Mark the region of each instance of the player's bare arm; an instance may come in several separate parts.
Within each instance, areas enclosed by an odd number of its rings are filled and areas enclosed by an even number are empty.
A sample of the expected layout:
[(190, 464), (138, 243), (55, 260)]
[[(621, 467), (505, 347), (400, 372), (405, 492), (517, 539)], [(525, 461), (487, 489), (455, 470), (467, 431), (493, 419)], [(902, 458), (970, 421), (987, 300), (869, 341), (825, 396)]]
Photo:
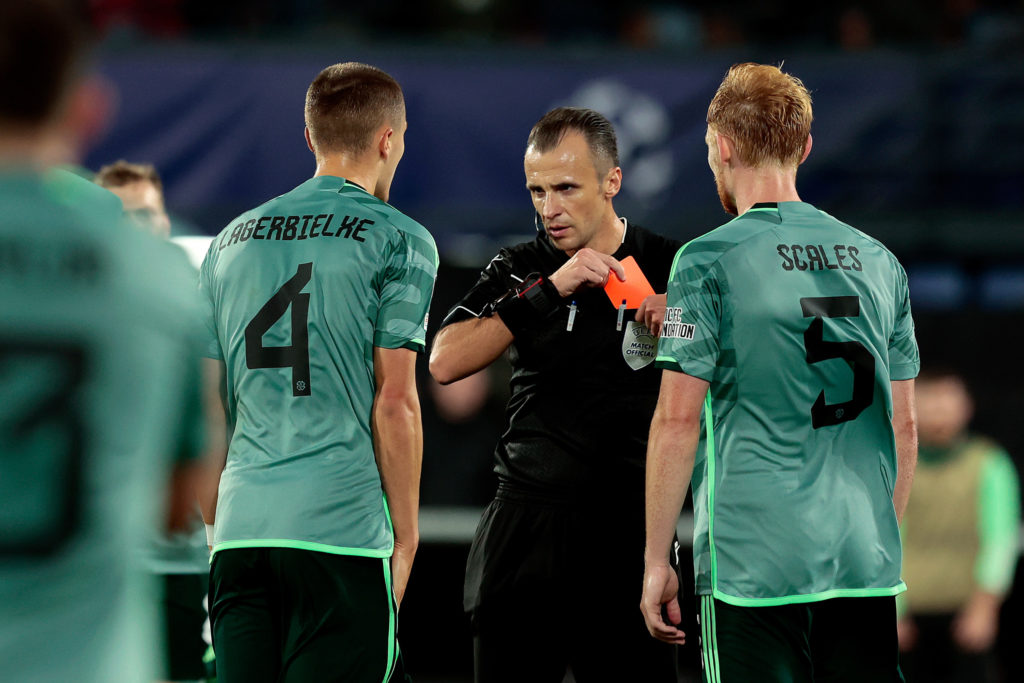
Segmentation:
[(373, 409), (373, 435), (375, 456), (389, 508), (394, 532), (394, 550), (391, 562), (395, 601), (400, 604), (406, 588), (419, 541), (418, 518), (419, 490), (422, 456), (422, 424), (415, 378), (416, 353), (408, 349), (390, 349), (375, 347), (373, 352), (376, 391)]
[(449, 384), (472, 374), (489, 365), (503, 353), (513, 341), (513, 336), (498, 314), (487, 317), (475, 318), (455, 323), (440, 330), (433, 339), (429, 362), (429, 370), (434, 379), (442, 384)]
[(914, 390), (914, 380), (891, 381), (893, 408), (893, 426), (896, 443), (898, 470), (893, 499), (898, 521), (902, 523), (903, 515), (909, 500), (911, 487), (917, 462), (918, 444)]
[(572, 257), (549, 277), (549, 281), (554, 285), (562, 297), (568, 297), (579, 289), (586, 287), (603, 287), (613, 272), (621, 281), (625, 281), (626, 277), (624, 269), (620, 263), (613, 257), (590, 248), (585, 247), (575, 252)]
[[(678, 579), (669, 562), (669, 555), (679, 514), (690, 483), (699, 437), (701, 409), (710, 384), (706, 381), (674, 371), (664, 371), (658, 400), (649, 435), (646, 468), (646, 527), (645, 570), (641, 608), (648, 629), (654, 637), (666, 642), (680, 644), (685, 643), (685, 633), (677, 628), (682, 616), (678, 598)], [(663, 604), (669, 621), (662, 617)]]
[(205, 452), (202, 457), (202, 473), (196, 485), (196, 492), (204, 522), (209, 525), (214, 525), (220, 477), (226, 462), (230, 435), (225, 405), (226, 395), (226, 366), (222, 360), (203, 358), (202, 363), (202, 399), (206, 440)]

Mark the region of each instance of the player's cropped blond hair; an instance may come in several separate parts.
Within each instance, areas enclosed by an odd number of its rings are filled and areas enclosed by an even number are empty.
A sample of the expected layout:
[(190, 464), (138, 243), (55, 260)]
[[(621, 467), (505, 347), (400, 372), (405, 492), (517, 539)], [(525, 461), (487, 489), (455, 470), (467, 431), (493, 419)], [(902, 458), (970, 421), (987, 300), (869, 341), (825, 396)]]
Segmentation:
[(318, 153), (335, 152), (363, 152), (371, 146), (373, 133), (379, 126), (388, 123), (398, 127), (405, 118), (404, 98), (400, 85), (388, 74), (379, 68), (356, 62), (347, 62), (330, 66), (321, 71), (308, 88), (305, 104), (305, 120), (314, 148)]
[(712, 131), (728, 136), (734, 143), (739, 160), (745, 165), (759, 167), (769, 165), (794, 166), (800, 163), (810, 130), (813, 115), (810, 95), (800, 79), (785, 73), (775, 66), (742, 62), (731, 67), (710, 104), (707, 115), (707, 122)]

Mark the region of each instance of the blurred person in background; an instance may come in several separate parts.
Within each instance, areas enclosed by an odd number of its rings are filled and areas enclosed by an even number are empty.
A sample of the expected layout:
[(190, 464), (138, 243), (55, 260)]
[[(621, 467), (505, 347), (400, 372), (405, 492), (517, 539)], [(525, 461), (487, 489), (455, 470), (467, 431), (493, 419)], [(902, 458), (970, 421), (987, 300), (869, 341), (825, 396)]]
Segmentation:
[(162, 239), (170, 237), (171, 225), (165, 206), (162, 181), (155, 167), (151, 164), (138, 164), (120, 160), (100, 168), (94, 179), (95, 183), (107, 189), (121, 199), (125, 215), (131, 223)]
[(745, 63), (730, 68), (708, 107), (706, 138), (709, 162), (723, 209), (737, 218), (687, 243), (673, 265), (657, 365), (664, 369), (647, 458), (647, 541), (642, 609), (651, 634), (667, 643), (684, 641), (676, 573), (669, 564), (676, 521), (688, 488), (693, 488), (695, 519), (693, 551), (700, 605), (701, 642), (706, 681), (776, 683), (900, 682), (895, 596), (902, 591), (899, 524), (909, 496), (916, 457), (914, 382), (919, 363), (906, 274), (896, 258), (880, 243), (800, 199), (796, 186), (797, 169), (811, 151), (812, 100), (802, 81), (772, 65)]
[[(176, 526), (185, 518), (202, 445), (196, 325), (200, 313), (193, 278), (170, 247), (126, 228), (109, 210), (121, 202), (86, 181), (52, 181), (54, 164), (76, 162), (109, 110), (109, 94), (82, 66), (88, 39), (79, 16), (62, 0), (5, 0), (0, 5), (0, 209), (0, 655), (0, 676), (11, 681), (151, 681), (158, 671), (157, 628), (149, 579), (130, 560), (162, 513)], [(66, 188), (88, 189), (82, 194), (62, 192)]]
[(1017, 474), (1009, 456), (997, 443), (968, 431), (973, 414), (973, 401), (963, 377), (953, 370), (936, 368), (923, 371), (916, 382), (920, 447), (914, 489), (903, 520), (904, 576), (909, 589), (901, 598), (902, 615), (898, 624), (903, 664), (908, 683), (987, 683), (999, 680), (992, 652), (998, 632), (1000, 607), (1010, 589), (1019, 552), (1020, 498)]
[(369, 65), (350, 62), (325, 67), (308, 87), (305, 104), (306, 142), (316, 161), (315, 175), (294, 189), (236, 218), (212, 243), (200, 269), (209, 374), (216, 375), (227, 406), (219, 421), (233, 430), (217, 490), (201, 498), (205, 520), (213, 525), (210, 606), (218, 680), (224, 683), (299, 681), (379, 682), (404, 677), (397, 638), (397, 616), (419, 542), (418, 511), (423, 436), (414, 365), (425, 344), (426, 321), (438, 262), (434, 241), (426, 229), (388, 204), (391, 184), (405, 148), (406, 112), (402, 88), (389, 74)]
[[(207, 592), (209, 569), (209, 552), (202, 518), (197, 503), (186, 529), (174, 532), (158, 531), (143, 550), (143, 567), (157, 575), (161, 600), (158, 604), (162, 625), (164, 669), (159, 679), (169, 681), (191, 681), (203, 678), (208, 670), (203, 658), (209, 647), (202, 636), (208, 619), (204, 603)], [(121, 199), (128, 224), (162, 239), (168, 239), (171, 223), (164, 206), (163, 186), (156, 168), (151, 164), (138, 164), (121, 160), (101, 167), (93, 179), (96, 184), (107, 189)]]
[(428, 376), (423, 383), (427, 389), (429, 399), (423, 404), (424, 441), (424, 456), (422, 476), (422, 500), (425, 505), (458, 506), (484, 506), (490, 500), (494, 486), (494, 476), (489, 458), (480, 456), (492, 448), (495, 433), (499, 433), (504, 424), (500, 407), (492, 398), (492, 371), (485, 369), (456, 382), (443, 385)]
[[(467, 564), (464, 601), (474, 639), (475, 678), (479, 683), (512, 682), (560, 683), (569, 667), (577, 681), (676, 681), (675, 648), (649, 639), (636, 607), (642, 574), (644, 448), (660, 380), (652, 362), (665, 296), (648, 296), (628, 312), (601, 289), (610, 279), (625, 280), (623, 259), (633, 256), (655, 292), (664, 292), (673, 256), (681, 244), (619, 218), (612, 204), (622, 184), (615, 131), (606, 117), (590, 109), (561, 107), (544, 114), (529, 134), (524, 159), (526, 182), (538, 220), (536, 240), (500, 250), (470, 290), (448, 313), (433, 341), (429, 371), (441, 384), (449, 384), (482, 370), (507, 351), (513, 370), (505, 427), (494, 454), (499, 488), (479, 523)], [(552, 609), (565, 614), (570, 623), (552, 617)]]

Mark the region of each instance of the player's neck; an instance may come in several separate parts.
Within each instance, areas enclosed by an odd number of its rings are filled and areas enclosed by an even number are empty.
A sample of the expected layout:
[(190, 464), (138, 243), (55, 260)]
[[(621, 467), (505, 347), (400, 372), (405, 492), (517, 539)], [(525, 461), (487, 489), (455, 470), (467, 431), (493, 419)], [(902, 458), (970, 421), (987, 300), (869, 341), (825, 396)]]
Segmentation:
[(0, 166), (7, 167), (35, 168), (39, 170), (71, 162), (75, 156), (61, 137), (38, 129), (5, 129), (0, 135)]
[(372, 193), (376, 187), (379, 177), (379, 170), (376, 164), (371, 164), (343, 155), (333, 155), (318, 158), (314, 177), (323, 176), (335, 176), (344, 178), (349, 181), (358, 185), (367, 191)]
[(795, 182), (796, 174), (795, 170), (784, 170), (776, 168), (754, 168), (742, 167), (733, 170), (735, 193), (735, 202), (740, 216), (757, 203), (774, 202), (801, 201), (796, 189)]

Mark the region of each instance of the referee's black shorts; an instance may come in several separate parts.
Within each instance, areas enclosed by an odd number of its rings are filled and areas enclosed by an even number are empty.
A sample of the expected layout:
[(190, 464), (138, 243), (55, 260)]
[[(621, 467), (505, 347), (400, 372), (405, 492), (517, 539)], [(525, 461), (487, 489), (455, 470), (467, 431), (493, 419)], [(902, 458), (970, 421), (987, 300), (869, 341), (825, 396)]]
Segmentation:
[(472, 545), (467, 565), (464, 606), (470, 616), (474, 642), (475, 679), (479, 683), (560, 683), (570, 666), (577, 683), (631, 681), (674, 683), (677, 679), (675, 647), (654, 640), (647, 632), (639, 606), (642, 590), (644, 533), (642, 500), (634, 506), (610, 500), (607, 505), (569, 505), (502, 489), (484, 512)]
[(818, 602), (772, 606), (740, 607), (703, 595), (700, 599), (700, 633), (705, 683), (902, 683), (904, 679), (900, 671), (894, 597), (835, 598)]
[(303, 683), (310, 682), (378, 683), (403, 680), (397, 641), (397, 613), (391, 590), (389, 560), (342, 555), (288, 548), (240, 548), (218, 551), (214, 557), (210, 577), (210, 614), (219, 683)]

